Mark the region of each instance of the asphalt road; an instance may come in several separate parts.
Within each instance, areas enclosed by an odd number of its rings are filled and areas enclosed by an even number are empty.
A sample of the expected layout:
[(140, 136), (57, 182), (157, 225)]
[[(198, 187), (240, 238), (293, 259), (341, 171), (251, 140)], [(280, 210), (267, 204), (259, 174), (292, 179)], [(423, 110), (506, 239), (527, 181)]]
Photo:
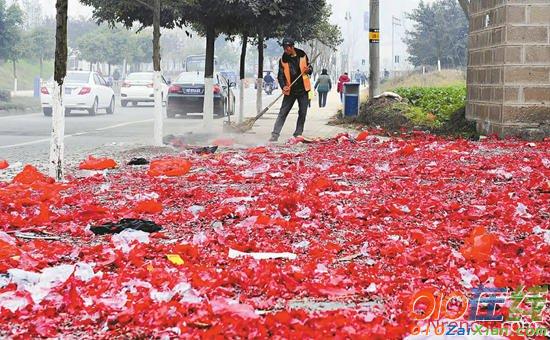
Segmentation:
[[(74, 157), (80, 157), (88, 151), (97, 149), (109, 144), (151, 144), (153, 134), (153, 107), (142, 104), (138, 107), (117, 107), (114, 115), (106, 115), (104, 110), (100, 110), (97, 116), (88, 116), (86, 112), (72, 112), (70, 116), (66, 117), (65, 139), (65, 154), (67, 158)], [(0, 117), (0, 159), (5, 159), (12, 163), (20, 162), (25, 163), (42, 163), (48, 161), (51, 126), (51, 118), (44, 116), (41, 112), (27, 115)], [(201, 119), (187, 119), (177, 118), (165, 120), (165, 135), (205, 130)], [(245, 91), (245, 112), (254, 113), (256, 92), (252, 88)], [(264, 96), (264, 104), (274, 99), (276, 92), (271, 96)], [(222, 125), (221, 119), (217, 119), (213, 124)], [(238, 99), (238, 90), (235, 95)]]

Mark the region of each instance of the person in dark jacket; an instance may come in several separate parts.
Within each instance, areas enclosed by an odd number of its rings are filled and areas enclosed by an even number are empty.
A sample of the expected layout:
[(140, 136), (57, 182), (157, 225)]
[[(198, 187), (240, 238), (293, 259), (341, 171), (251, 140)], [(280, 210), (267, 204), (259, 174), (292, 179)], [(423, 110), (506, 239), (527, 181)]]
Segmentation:
[(283, 44), (284, 53), (279, 62), (279, 66), (278, 81), (284, 95), (283, 102), (272, 133), (270, 141), (274, 142), (278, 140), (281, 131), (288, 115), (297, 100), (298, 101), (299, 109), (297, 124), (296, 129), (293, 135), (296, 137), (302, 135), (306, 119), (308, 107), (309, 99), (308, 93), (311, 89), (310, 75), (312, 74), (313, 69), (309, 62), (309, 58), (305, 52), (294, 47), (294, 40), (285, 37)]
[(315, 88), (318, 92), (319, 96), (319, 107), (322, 108), (326, 106), (327, 98), (329, 92), (331, 91), (332, 87), (332, 83), (329, 75), (327, 70), (323, 68), (322, 73), (318, 78), (315, 84)]

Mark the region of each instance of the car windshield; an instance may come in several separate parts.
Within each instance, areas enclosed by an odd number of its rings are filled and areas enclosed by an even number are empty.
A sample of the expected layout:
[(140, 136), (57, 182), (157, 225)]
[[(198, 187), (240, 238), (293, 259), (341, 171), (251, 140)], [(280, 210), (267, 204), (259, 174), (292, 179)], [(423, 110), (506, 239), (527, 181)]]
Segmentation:
[(129, 75), (128, 74), (127, 80), (132, 81), (152, 81), (153, 77), (153, 74), (151, 73), (133, 73)]
[(80, 84), (85, 84), (89, 82), (90, 73), (80, 73), (68, 72), (64, 80), (66, 84), (67, 83)]
[(204, 73), (198, 72), (184, 72), (177, 78), (176, 83), (183, 84), (193, 83), (194, 84), (204, 84)]

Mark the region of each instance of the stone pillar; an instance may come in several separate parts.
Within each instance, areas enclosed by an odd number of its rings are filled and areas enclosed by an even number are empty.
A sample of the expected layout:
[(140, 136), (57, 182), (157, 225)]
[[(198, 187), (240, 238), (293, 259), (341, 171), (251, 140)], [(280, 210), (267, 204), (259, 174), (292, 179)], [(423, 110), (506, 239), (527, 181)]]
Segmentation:
[(502, 137), (512, 135), (528, 138), (539, 139), (550, 135), (550, 0), (471, 0), (470, 10), (469, 59), (467, 80), (468, 88), (468, 101), (466, 113), (467, 119), (476, 120), (479, 132), (486, 134), (496, 133)]

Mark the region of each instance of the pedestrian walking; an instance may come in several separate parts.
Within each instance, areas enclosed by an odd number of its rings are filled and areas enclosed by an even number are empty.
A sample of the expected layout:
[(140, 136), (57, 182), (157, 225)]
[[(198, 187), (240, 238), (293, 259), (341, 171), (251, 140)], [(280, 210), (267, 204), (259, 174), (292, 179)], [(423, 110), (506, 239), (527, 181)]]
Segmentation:
[(361, 83), (361, 74), (362, 74), (360, 70), (358, 69), (356, 73), (355, 74), (355, 82), (360, 83)]
[(363, 87), (367, 86), (368, 80), (368, 78), (365, 72), (363, 72), (361, 78), (361, 82)]
[(339, 77), (337, 88), (337, 91), (340, 95), (342, 103), (343, 101), (343, 96), (344, 84), (347, 83), (351, 82), (351, 80), (349, 77), (347, 72), (344, 73), (344, 74)]
[[(313, 69), (309, 62), (309, 58), (305, 52), (294, 47), (294, 40), (285, 37), (282, 44), (284, 52), (279, 62), (278, 82), (282, 89), (284, 96), (280, 111), (275, 124), (270, 141), (274, 142), (278, 140), (279, 136), (287, 117), (296, 101), (298, 101), (299, 108), (297, 124), (293, 136), (297, 137), (302, 135), (304, 128), (308, 109), (309, 97), (308, 93), (311, 89), (310, 75), (313, 73)], [(291, 86), (294, 81), (296, 82)]]
[(328, 71), (327, 69), (323, 69), (321, 74), (318, 78), (315, 84), (315, 88), (318, 92), (319, 100), (319, 107), (322, 108), (326, 107), (326, 105), (328, 94), (331, 90), (332, 88), (332, 84), (330, 76), (328, 75)]

